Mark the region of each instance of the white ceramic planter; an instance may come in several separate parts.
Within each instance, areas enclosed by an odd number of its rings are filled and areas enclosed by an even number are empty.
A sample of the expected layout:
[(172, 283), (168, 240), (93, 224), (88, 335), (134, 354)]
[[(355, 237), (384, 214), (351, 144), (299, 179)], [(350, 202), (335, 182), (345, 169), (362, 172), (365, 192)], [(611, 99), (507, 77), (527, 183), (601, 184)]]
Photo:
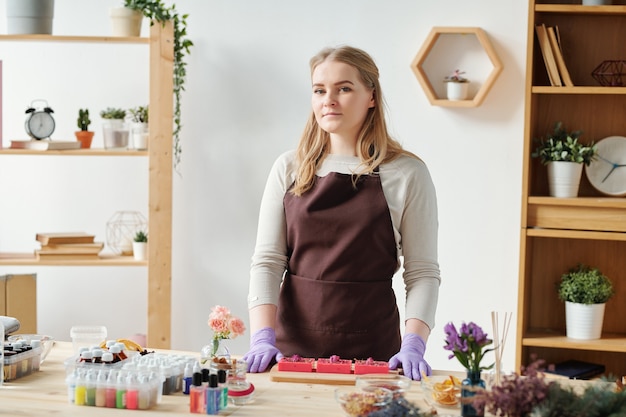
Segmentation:
[(568, 338), (587, 340), (599, 339), (601, 336), (605, 308), (605, 304), (592, 304), (590, 305), (566, 302), (566, 334)]
[(136, 37), (140, 36), (141, 30), (142, 18), (143, 16), (141, 12), (123, 7), (110, 8), (110, 13), (112, 29), (112, 35), (122, 37)]
[(131, 137), (132, 147), (139, 150), (145, 150), (148, 148), (149, 128), (147, 123), (132, 123), (131, 128)]
[(7, 18), (7, 34), (52, 34), (52, 30), (54, 13), (54, 0), (7, 0), (6, 6)]
[(146, 260), (147, 258), (147, 242), (133, 242), (133, 255), (135, 260)]
[(454, 82), (446, 82), (447, 96), (448, 100), (456, 101), (463, 100), (467, 99), (469, 86), (469, 82), (462, 83)]
[(568, 198), (574, 198), (578, 196), (579, 186), (582, 174), (583, 164), (579, 163), (563, 161), (554, 161), (547, 164), (548, 173), (549, 189), (551, 197)]

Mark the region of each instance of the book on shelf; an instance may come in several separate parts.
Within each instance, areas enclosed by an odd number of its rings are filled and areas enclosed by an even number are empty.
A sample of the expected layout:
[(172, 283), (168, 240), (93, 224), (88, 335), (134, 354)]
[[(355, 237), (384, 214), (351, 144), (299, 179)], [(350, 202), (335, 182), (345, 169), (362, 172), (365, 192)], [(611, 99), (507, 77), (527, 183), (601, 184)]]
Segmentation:
[(95, 235), (82, 232), (54, 232), (50, 233), (36, 233), (36, 240), (40, 242), (42, 245), (75, 244), (94, 243)]
[(81, 142), (77, 141), (46, 140), (11, 140), (11, 149), (17, 149), (40, 150), (44, 151), (47, 150), (64, 150), (79, 149), (81, 146)]
[(552, 49), (545, 24), (537, 24), (535, 27), (538, 41), (550, 82), (552, 86), (562, 86), (562, 84), (555, 58)]
[(92, 260), (99, 259), (99, 255), (97, 254), (86, 253), (88, 254), (70, 253), (43, 253), (39, 250), (35, 250), (35, 255), (38, 260)]
[(45, 255), (50, 254), (97, 254), (104, 248), (104, 242), (94, 242), (92, 243), (79, 243), (59, 244), (55, 244), (41, 245), (41, 247), (38, 252)]
[(550, 43), (560, 75), (565, 86), (574, 86), (565, 62), (561, 46), (560, 37), (558, 33), (558, 27), (547, 27), (547, 32)]
[(605, 372), (605, 366), (601, 364), (597, 364), (583, 361), (573, 360), (568, 360), (549, 367), (546, 372), (566, 377), (570, 379), (590, 379)]

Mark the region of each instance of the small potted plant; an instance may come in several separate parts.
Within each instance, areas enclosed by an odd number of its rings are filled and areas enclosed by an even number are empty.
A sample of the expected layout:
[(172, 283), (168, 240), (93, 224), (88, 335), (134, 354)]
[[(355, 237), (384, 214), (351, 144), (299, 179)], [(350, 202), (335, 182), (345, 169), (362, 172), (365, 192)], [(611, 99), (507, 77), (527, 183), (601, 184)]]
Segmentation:
[(448, 100), (452, 100), (457, 101), (466, 99), (468, 95), (469, 81), (467, 78), (463, 77), (464, 71), (457, 69), (450, 75), (445, 77), (444, 81), (447, 85), (447, 94)]
[(576, 268), (572, 268), (569, 272), (562, 275), (558, 288), (558, 297), (566, 304), (566, 325), (567, 337), (588, 340), (600, 338), (601, 334), (605, 307), (606, 302), (614, 295), (614, 289), (611, 280), (596, 269), (580, 263)]
[(561, 122), (557, 122), (552, 132), (545, 138), (538, 139), (538, 146), (532, 154), (533, 158), (540, 158), (542, 163), (547, 166), (550, 195), (554, 197), (577, 197), (583, 165), (589, 165), (595, 156), (597, 147), (594, 143), (584, 144), (579, 141), (582, 131), (576, 131), (568, 132)]
[(78, 141), (81, 142), (81, 148), (90, 148), (95, 132), (89, 130), (89, 126), (91, 122), (88, 109), (79, 109), (78, 117), (77, 121), (77, 125), (80, 130), (76, 131), (75, 135)]
[(131, 126), (131, 139), (134, 148), (141, 150), (147, 149), (149, 133), (148, 125), (149, 113), (149, 107), (147, 106), (139, 106), (129, 109), (128, 112), (130, 114)]
[(148, 235), (144, 230), (140, 230), (135, 233), (133, 240), (133, 255), (136, 260), (143, 260), (147, 259), (147, 249)]
[(126, 118), (126, 109), (108, 107), (100, 112), (100, 116), (104, 119), (103, 125), (104, 145), (105, 149), (126, 149), (128, 146), (129, 136), (129, 132), (123, 120)]
[(111, 20), (112, 36), (128, 37), (138, 37), (141, 33), (141, 27), (143, 18), (143, 14), (140, 8), (147, 2), (144, 0), (125, 0), (123, 5), (116, 7), (112, 7), (109, 12)]

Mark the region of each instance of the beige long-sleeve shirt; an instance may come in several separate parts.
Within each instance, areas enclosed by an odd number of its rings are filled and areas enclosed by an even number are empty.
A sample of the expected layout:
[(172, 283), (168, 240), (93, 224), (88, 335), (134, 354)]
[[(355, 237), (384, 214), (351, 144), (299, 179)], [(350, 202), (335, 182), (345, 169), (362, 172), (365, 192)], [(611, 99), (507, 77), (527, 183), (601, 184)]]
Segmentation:
[[(405, 319), (416, 318), (426, 323), (430, 328), (434, 327), (440, 280), (440, 271), (437, 257), (438, 237), (438, 215), (435, 189), (428, 169), (423, 161), (407, 156), (402, 156), (391, 162), (381, 165), (379, 171), (382, 186), (392, 220), (398, 257), (398, 269), (403, 258), (403, 276), (406, 292)], [(275, 162), (269, 175), (261, 202), (256, 245), (252, 260), (248, 300), (249, 308), (264, 304), (277, 304), (281, 282), (288, 263), (287, 252), (286, 226), (283, 202), (283, 197), (296, 178), (295, 151), (290, 151), (281, 155)], [(326, 158), (316, 175), (324, 176), (331, 172), (351, 174), (358, 170), (360, 161), (358, 157), (335, 155), (330, 154)]]

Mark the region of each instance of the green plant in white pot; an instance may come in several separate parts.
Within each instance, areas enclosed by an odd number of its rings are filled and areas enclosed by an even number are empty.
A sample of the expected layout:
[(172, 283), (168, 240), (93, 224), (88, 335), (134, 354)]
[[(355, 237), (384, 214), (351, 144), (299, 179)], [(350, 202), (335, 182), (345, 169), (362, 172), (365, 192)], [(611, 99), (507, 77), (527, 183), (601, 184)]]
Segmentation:
[(147, 260), (147, 250), (148, 234), (143, 230), (138, 230), (135, 234), (133, 238), (133, 255), (136, 260)]
[(588, 145), (579, 141), (582, 131), (576, 131), (568, 132), (563, 126), (562, 122), (557, 122), (552, 132), (545, 138), (538, 139), (538, 145), (531, 157), (540, 158), (542, 163), (547, 166), (550, 195), (554, 197), (567, 198), (577, 197), (581, 178), (583, 165), (589, 165), (596, 155), (597, 146), (592, 142)]
[(566, 323), (567, 337), (588, 340), (600, 338), (601, 334), (606, 302), (614, 295), (614, 289), (611, 280), (600, 272), (597, 268), (592, 268), (582, 263), (568, 272), (562, 275), (558, 288), (558, 297), (566, 304)]
[(103, 120), (103, 133), (104, 147), (107, 149), (125, 149), (128, 147), (129, 135), (129, 131), (124, 122), (126, 115), (126, 110), (119, 108), (109, 107), (99, 113)]
[(148, 147), (149, 128), (148, 124), (149, 116), (149, 108), (147, 104), (146, 106), (139, 106), (129, 109), (128, 112), (130, 114), (131, 126), (131, 138), (132, 144), (135, 149), (144, 150)]
[(447, 96), (448, 100), (456, 101), (461, 100), (467, 99), (469, 86), (469, 80), (463, 76), (466, 72), (456, 69), (451, 75), (444, 77), (444, 82), (446, 83), (447, 91)]

